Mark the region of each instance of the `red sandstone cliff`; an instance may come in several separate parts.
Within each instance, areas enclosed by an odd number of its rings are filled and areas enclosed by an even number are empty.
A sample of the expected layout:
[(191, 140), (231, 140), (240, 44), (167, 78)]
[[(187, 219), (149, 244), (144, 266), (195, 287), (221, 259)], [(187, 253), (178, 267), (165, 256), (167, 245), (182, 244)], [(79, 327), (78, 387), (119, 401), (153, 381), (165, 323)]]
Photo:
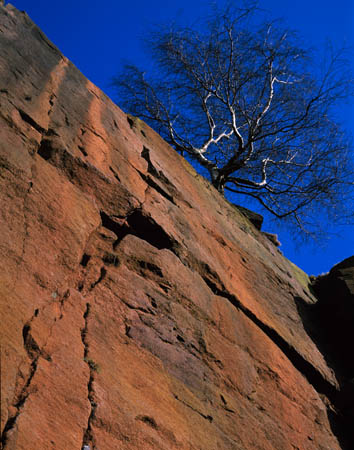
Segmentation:
[(274, 245), (229, 204), (150, 128), (138, 119), (128, 117), (74, 67), (28, 18), (10, 5), (0, 7), (0, 167), (1, 379), (2, 396), (1, 409), (2, 448), (7, 449), (81, 449), (85, 443), (92, 449), (285, 450), (333, 450), (345, 447), (345, 420), (338, 399), (343, 381), (333, 362), (322, 348), (307, 319), (316, 300), (310, 291), (308, 277), (284, 258)]

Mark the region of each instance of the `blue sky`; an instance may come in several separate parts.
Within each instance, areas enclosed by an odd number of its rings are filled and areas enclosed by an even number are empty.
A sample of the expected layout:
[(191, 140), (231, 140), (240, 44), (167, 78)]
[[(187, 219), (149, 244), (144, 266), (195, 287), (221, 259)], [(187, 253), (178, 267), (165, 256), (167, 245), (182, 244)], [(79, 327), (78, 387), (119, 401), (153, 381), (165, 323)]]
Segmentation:
[[(207, 11), (208, 0), (106, 0), (100, 3), (92, 0), (76, 0), (72, 2), (36, 0), (12, 0), (12, 4), (21, 10), (25, 10), (31, 18), (59, 48), (83, 73), (87, 77), (110, 96), (114, 96), (110, 83), (112, 77), (119, 72), (122, 62), (129, 61), (139, 65), (148, 65), (140, 40), (146, 30), (153, 24), (173, 22), (191, 24)], [(282, 17), (288, 26), (299, 31), (305, 44), (321, 47), (328, 38), (338, 46), (350, 46), (354, 56), (354, 0), (296, 0), (259, 0), (260, 6), (270, 12), (275, 18)], [(293, 236), (284, 229), (277, 229), (265, 221), (264, 229), (278, 234), (282, 245), (281, 249), (286, 256), (309, 274), (317, 274), (328, 271), (334, 264), (354, 254), (354, 225), (334, 230), (330, 223), (325, 225), (332, 233), (336, 232), (327, 243), (306, 244), (298, 248), (293, 241)], [(343, 106), (339, 113), (340, 119), (348, 130), (354, 135), (354, 103)], [(219, 0), (215, 3), (223, 4), (223, 0)]]

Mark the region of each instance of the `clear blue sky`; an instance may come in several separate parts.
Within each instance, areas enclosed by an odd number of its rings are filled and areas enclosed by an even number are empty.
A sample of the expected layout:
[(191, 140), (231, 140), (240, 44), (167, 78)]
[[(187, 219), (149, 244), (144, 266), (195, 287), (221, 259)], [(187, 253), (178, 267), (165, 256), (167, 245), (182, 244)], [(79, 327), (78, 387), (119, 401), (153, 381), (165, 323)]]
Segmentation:
[[(130, 61), (136, 64), (148, 64), (139, 39), (151, 24), (167, 23), (173, 21), (180, 23), (192, 23), (207, 11), (208, 0), (107, 0), (100, 2), (89, 0), (77, 0), (65, 2), (57, 0), (13, 0), (11, 3), (20, 10), (25, 10), (31, 18), (73, 63), (93, 82), (112, 97), (113, 92), (109, 85), (111, 79), (119, 70), (123, 61)], [(298, 30), (306, 44), (320, 46), (329, 39), (339, 46), (346, 45), (354, 48), (354, 0), (269, 0), (259, 0), (260, 6), (268, 11), (276, 18), (281, 16), (290, 27)], [(281, 249), (285, 255), (309, 274), (317, 274), (328, 271), (334, 264), (354, 254), (354, 226), (334, 230), (329, 223), (325, 225), (331, 232), (338, 231), (326, 244), (304, 245), (299, 248), (293, 243), (292, 235), (283, 230), (277, 230), (265, 220), (264, 229), (278, 234), (282, 245)], [(353, 104), (344, 106), (340, 113), (341, 119), (349, 131), (354, 135), (354, 108)], [(223, 4), (223, 0), (219, 0), (215, 3)]]

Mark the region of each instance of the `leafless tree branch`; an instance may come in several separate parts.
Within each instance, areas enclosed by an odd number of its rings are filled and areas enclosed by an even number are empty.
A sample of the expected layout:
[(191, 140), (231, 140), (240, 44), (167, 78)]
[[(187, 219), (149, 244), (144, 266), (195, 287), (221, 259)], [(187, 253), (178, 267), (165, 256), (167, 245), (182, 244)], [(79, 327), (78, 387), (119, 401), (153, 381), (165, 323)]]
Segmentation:
[(219, 12), (200, 29), (179, 29), (156, 32), (150, 40), (150, 48), (158, 70), (148, 78), (135, 66), (128, 66), (114, 82), (120, 94), (120, 99), (129, 112), (143, 118), (161, 134), (177, 151), (188, 155), (205, 169), (215, 187), (221, 192), (227, 191), (247, 195), (258, 201), (261, 206), (278, 218), (288, 218), (304, 230), (303, 215), (312, 214), (315, 206), (329, 210), (343, 206), (345, 196), (354, 191), (350, 187), (354, 179), (352, 144), (345, 132), (334, 120), (332, 112), (338, 101), (354, 92), (353, 83), (341, 51), (332, 53), (321, 75), (309, 52), (298, 43), (296, 36), (276, 22), (257, 22), (257, 26), (248, 27), (249, 20), (258, 12), (253, 3), (250, 7), (237, 9), (230, 6)]

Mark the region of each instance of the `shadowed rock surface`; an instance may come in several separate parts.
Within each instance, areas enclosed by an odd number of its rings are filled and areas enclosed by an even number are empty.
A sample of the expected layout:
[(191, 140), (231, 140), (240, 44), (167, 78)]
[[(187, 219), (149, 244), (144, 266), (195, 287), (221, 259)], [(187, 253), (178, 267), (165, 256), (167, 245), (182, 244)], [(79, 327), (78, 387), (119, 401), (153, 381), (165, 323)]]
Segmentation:
[(276, 247), (147, 125), (123, 112), (73, 66), (28, 18), (10, 5), (0, 5), (0, 165), (1, 239), (0, 243), (1, 353), (1, 440), (3, 449), (79, 449), (88, 444), (90, 449), (287, 450), (334, 450), (344, 448), (349, 441), (346, 427), (348, 414), (341, 401), (342, 373), (337, 373), (337, 362), (330, 359), (304, 317), (317, 301), (309, 289), (309, 277), (283, 257)]
[(354, 358), (347, 357), (349, 356), (354, 339), (354, 256), (353, 256), (334, 266), (328, 274), (317, 277), (313, 283), (313, 288), (319, 300), (314, 307), (318, 320), (326, 331), (328, 344), (331, 348), (330, 352), (335, 360), (337, 365), (340, 365), (342, 374), (349, 379), (354, 379)]

